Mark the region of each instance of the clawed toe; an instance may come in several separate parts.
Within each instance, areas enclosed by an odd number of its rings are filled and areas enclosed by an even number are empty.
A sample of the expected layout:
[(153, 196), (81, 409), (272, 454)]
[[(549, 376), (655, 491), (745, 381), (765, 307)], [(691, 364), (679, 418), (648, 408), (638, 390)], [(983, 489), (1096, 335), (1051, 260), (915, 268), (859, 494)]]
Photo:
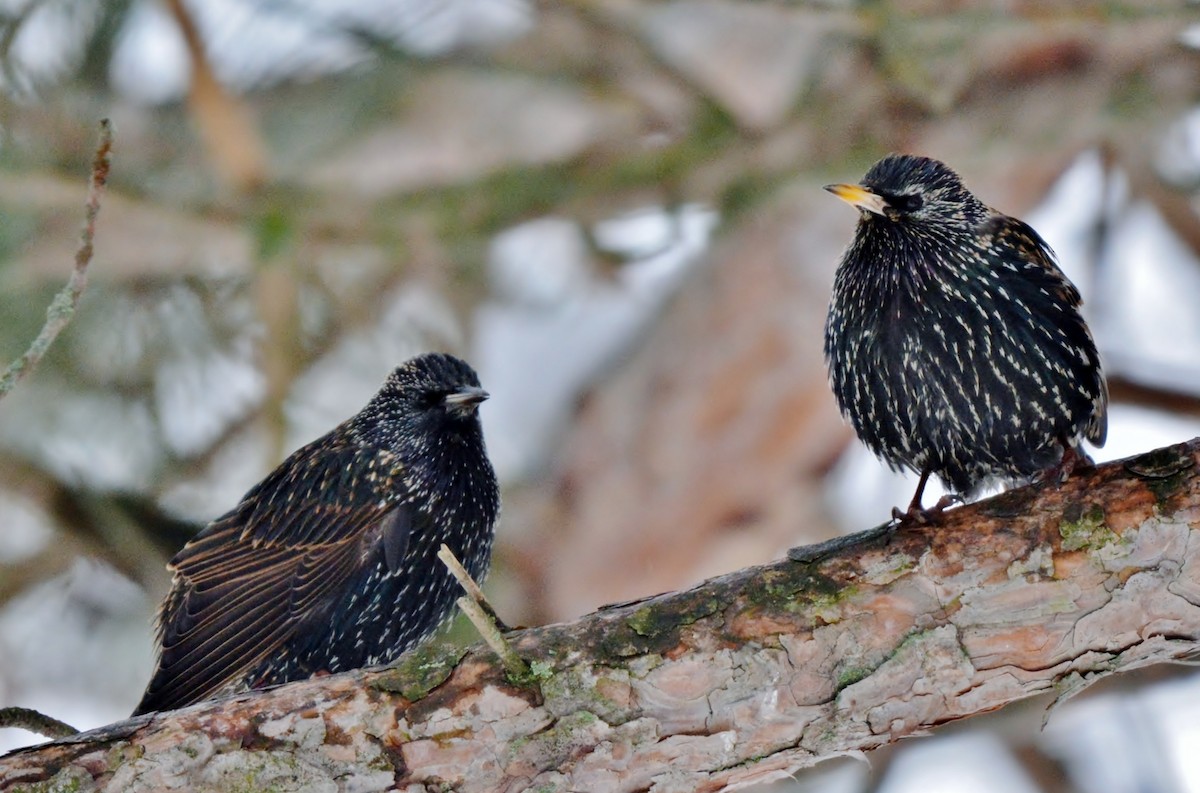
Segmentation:
[(945, 494), (933, 506), (927, 509), (922, 508), (918, 502), (914, 501), (905, 512), (896, 507), (892, 508), (892, 517), (900, 524), (914, 524), (923, 525), (937, 522), (947, 508), (963, 502), (962, 496), (955, 494)]

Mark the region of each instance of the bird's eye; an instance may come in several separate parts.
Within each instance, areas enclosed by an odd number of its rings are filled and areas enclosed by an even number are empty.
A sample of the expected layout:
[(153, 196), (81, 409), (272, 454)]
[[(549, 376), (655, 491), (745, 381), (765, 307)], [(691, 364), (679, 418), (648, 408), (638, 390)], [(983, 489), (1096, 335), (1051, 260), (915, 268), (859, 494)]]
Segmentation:
[(420, 406), (425, 409), (433, 409), (442, 405), (447, 394), (445, 391), (433, 390), (428, 390), (420, 394)]
[(898, 211), (902, 213), (910, 213), (919, 210), (923, 205), (923, 197), (918, 193), (912, 193), (893, 196), (888, 202)]

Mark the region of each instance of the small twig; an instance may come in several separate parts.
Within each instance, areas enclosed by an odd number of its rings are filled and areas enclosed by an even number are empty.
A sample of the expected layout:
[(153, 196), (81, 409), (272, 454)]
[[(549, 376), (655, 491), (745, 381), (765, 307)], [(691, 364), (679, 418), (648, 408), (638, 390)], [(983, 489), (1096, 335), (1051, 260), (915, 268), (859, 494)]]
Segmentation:
[(518, 679), (526, 679), (530, 673), (528, 665), (511, 648), (503, 636), (503, 631), (508, 629), (499, 619), (478, 585), (447, 546), (443, 543), (438, 552), (438, 556), (468, 595), (458, 598), (457, 604), (472, 623), (489, 647), (497, 654), (510, 677)]
[(468, 596), (479, 605), (489, 620), (496, 625), (501, 632), (506, 632), (512, 629), (501, 620), (478, 584), (466, 570), (454, 554), (446, 545), (442, 543), (437, 556), (444, 563)]
[(457, 599), (457, 604), (472, 623), (490, 648), (496, 653), (510, 678), (517, 680), (527, 679), (530, 675), (530, 667), (511, 648), (496, 625), (488, 619), (480, 604), (466, 596)]
[(92, 260), (95, 222), (100, 206), (100, 202), (109, 174), (113, 141), (112, 128), (108, 118), (100, 121), (100, 139), (93, 161), (85, 214), (85, 223), (81, 235), (81, 244), (76, 253), (74, 269), (68, 282), (54, 298), (47, 310), (46, 322), (25, 353), (7, 367), (0, 379), (0, 398), (8, 394), (22, 378), (31, 372), (41, 360), (59, 334), (71, 320), (87, 283), (87, 269)]
[(12, 706), (0, 708), (0, 727), (18, 728), (54, 739), (66, 737), (78, 734), (79, 730), (61, 721), (32, 709)]

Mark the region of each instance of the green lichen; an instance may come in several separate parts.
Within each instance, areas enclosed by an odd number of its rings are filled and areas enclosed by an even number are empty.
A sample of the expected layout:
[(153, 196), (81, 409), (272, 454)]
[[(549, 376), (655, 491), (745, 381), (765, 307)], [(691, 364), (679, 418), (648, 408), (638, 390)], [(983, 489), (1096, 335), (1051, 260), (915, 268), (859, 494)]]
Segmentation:
[(108, 750), (106, 763), (108, 768), (115, 768), (122, 764), (135, 761), (141, 758), (145, 753), (145, 747), (139, 744), (132, 744), (122, 741), (116, 743)]
[(798, 567), (788, 571), (778, 569), (765, 571), (758, 579), (747, 586), (745, 592), (750, 605), (761, 607), (765, 610), (782, 610), (796, 613), (815, 605), (819, 607), (840, 603), (848, 594), (848, 590), (833, 579), (815, 572), (811, 568)]
[(1062, 549), (1068, 551), (1083, 550), (1094, 552), (1121, 540), (1106, 524), (1103, 507), (1094, 504), (1085, 511), (1078, 504), (1067, 508), (1059, 527), (1059, 533), (1063, 540)]
[(1127, 462), (1125, 466), (1126, 470), (1143, 480), (1154, 495), (1157, 503), (1161, 506), (1169, 499), (1184, 489), (1193, 472), (1195, 460), (1185, 447), (1173, 446), (1156, 450), (1139, 456)]
[(527, 664), (525, 671), (519, 674), (506, 671), (506, 679), (512, 685), (523, 688), (538, 686), (552, 679), (554, 674), (554, 668), (552, 664), (538, 659)]
[(262, 752), (244, 751), (239, 753), (236, 763), (223, 773), (218, 771), (214, 783), (219, 789), (228, 793), (287, 793), (291, 791), (310, 789), (319, 776), (310, 768), (305, 766), (298, 757), (288, 752)]
[(894, 657), (910, 649), (916, 644), (924, 639), (929, 632), (928, 630), (915, 630), (906, 635), (888, 656), (890, 658)]
[(836, 678), (835, 691), (838, 692), (855, 683), (868, 677), (875, 669), (865, 666), (846, 666), (839, 670)]
[(429, 642), (403, 655), (392, 666), (371, 681), (369, 685), (378, 690), (400, 694), (411, 702), (419, 701), (448, 678), (466, 652), (466, 648), (442, 642)]
[(715, 613), (721, 606), (721, 599), (707, 596), (698, 590), (683, 596), (666, 599), (654, 599), (643, 604), (605, 634), (600, 643), (600, 652), (604, 658), (627, 658), (641, 655), (662, 653), (680, 644), (682, 631), (688, 626)]
[(7, 789), (13, 793), (82, 793), (96, 789), (92, 777), (82, 768), (75, 766), (71, 766), (61, 770), (51, 778), (43, 781), (27, 783), (18, 783)]
[(649, 603), (641, 607), (626, 619), (626, 623), (633, 632), (642, 637), (651, 638), (677, 633), (680, 628), (712, 614), (719, 608), (719, 602), (714, 599), (707, 599), (694, 602), (681, 604), (674, 602), (668, 606), (661, 603)]
[(1053, 688), (1059, 699), (1065, 700), (1081, 690), (1087, 685), (1087, 680), (1083, 675), (1076, 671), (1071, 672), (1058, 678), (1053, 682)]
[(812, 567), (798, 566), (789, 570), (770, 570), (763, 573), (758, 580), (749, 584), (745, 590), (746, 599), (751, 609), (760, 609), (764, 612), (782, 612), (811, 615), (825, 624), (837, 623), (841, 618), (841, 605), (860, 591), (856, 586), (843, 584), (832, 578), (816, 573)]
[(851, 598), (859, 592), (859, 587), (852, 585), (848, 585), (834, 593), (820, 593), (814, 596), (809, 600), (800, 599), (794, 602), (794, 606), (790, 605), (791, 608), (797, 608), (806, 607), (811, 614), (823, 624), (830, 625), (840, 622), (843, 616), (841, 606), (847, 599)]
[(552, 675), (553, 669), (552, 665), (543, 661), (535, 660), (529, 664), (530, 672), (531, 676), (536, 680), (541, 681), (545, 681), (550, 679)]
[(389, 772), (394, 772), (397, 768), (390, 758), (383, 752), (365, 762), (366, 768), (372, 771)]
[[(586, 711), (578, 711), (560, 717), (541, 731), (531, 735), (521, 736), (509, 742), (506, 749), (507, 763), (522, 757), (521, 762), (531, 762), (543, 766), (557, 766), (578, 751), (579, 747), (590, 743), (591, 728), (601, 721), (596, 715)], [(550, 790), (557, 789), (551, 785)]]
[[(916, 569), (917, 563), (917, 559), (912, 555), (905, 553), (896, 553), (888, 557), (877, 573), (887, 574), (892, 580)], [(882, 582), (884, 583), (890, 583), (890, 581)]]
[[(868, 677), (877, 671), (883, 664), (892, 659), (914, 650), (919, 653), (925, 652), (920, 646), (934, 629), (913, 631), (908, 634), (890, 651), (876, 651), (866, 654), (866, 657), (859, 657), (844, 660), (837, 670), (835, 678), (835, 691), (838, 692)], [(965, 654), (965, 649), (959, 648)]]
[(656, 610), (649, 606), (642, 606), (627, 619), (626, 624), (637, 634), (644, 637), (655, 637), (666, 627), (657, 620)]
[(545, 682), (542, 687), (545, 709), (557, 716), (562, 716), (575, 712), (586, 711), (611, 724), (623, 723), (632, 716), (629, 704), (630, 682), (631, 674), (628, 670), (602, 667), (574, 666), (561, 671)]
[[(910, 651), (916, 651), (923, 657), (929, 649), (923, 646), (931, 637), (937, 642), (935, 634), (942, 628), (930, 628), (928, 629), (911, 631), (901, 641), (887, 656), (885, 660), (890, 660)], [(969, 653), (959, 640), (956, 647), (962, 657), (969, 658)]]
[(533, 752), (543, 760), (556, 765), (573, 755), (580, 742), (586, 743), (590, 740), (587, 736), (592, 726), (602, 721), (593, 713), (581, 710), (561, 717), (546, 729), (531, 737), (524, 750)]

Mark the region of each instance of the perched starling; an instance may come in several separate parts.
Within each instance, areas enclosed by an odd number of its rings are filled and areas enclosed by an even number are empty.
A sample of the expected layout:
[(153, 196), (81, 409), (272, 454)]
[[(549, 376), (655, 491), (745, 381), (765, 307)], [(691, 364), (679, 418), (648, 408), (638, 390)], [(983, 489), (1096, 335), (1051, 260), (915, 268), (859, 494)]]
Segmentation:
[(389, 662), (435, 630), (448, 617), (459, 586), (436, 556), (444, 542), (477, 580), (487, 573), (499, 500), (497, 481), (486, 453), (477, 407), (487, 396), (469, 365), (447, 354), (428, 354), (413, 358), (395, 370), (363, 410), (327, 434), (298, 450), (244, 496), (239, 505), (203, 530), (172, 559), (173, 583), (158, 617), (158, 666), (135, 713), (172, 709), (224, 694)]
[(965, 188), (957, 174), (938, 160), (908, 155), (889, 155), (874, 165), (859, 185), (837, 184), (824, 188), (861, 210), (855, 235), (838, 265), (823, 343), (832, 388), (842, 411), (865, 444), (894, 469), (907, 468), (920, 473), (920, 482), (905, 517), (922, 519), (958, 499), (949, 496), (927, 513), (922, 510), (921, 496), (930, 474), (936, 474), (956, 494), (969, 495), (987, 482), (1069, 474), (1078, 460), (1090, 461), (1079, 445), (1082, 437), (1101, 447), (1106, 437), (1107, 388), (1092, 337), (1079, 312), (1080, 294), (1059, 269), (1049, 245), (1027, 224), (989, 208)]

